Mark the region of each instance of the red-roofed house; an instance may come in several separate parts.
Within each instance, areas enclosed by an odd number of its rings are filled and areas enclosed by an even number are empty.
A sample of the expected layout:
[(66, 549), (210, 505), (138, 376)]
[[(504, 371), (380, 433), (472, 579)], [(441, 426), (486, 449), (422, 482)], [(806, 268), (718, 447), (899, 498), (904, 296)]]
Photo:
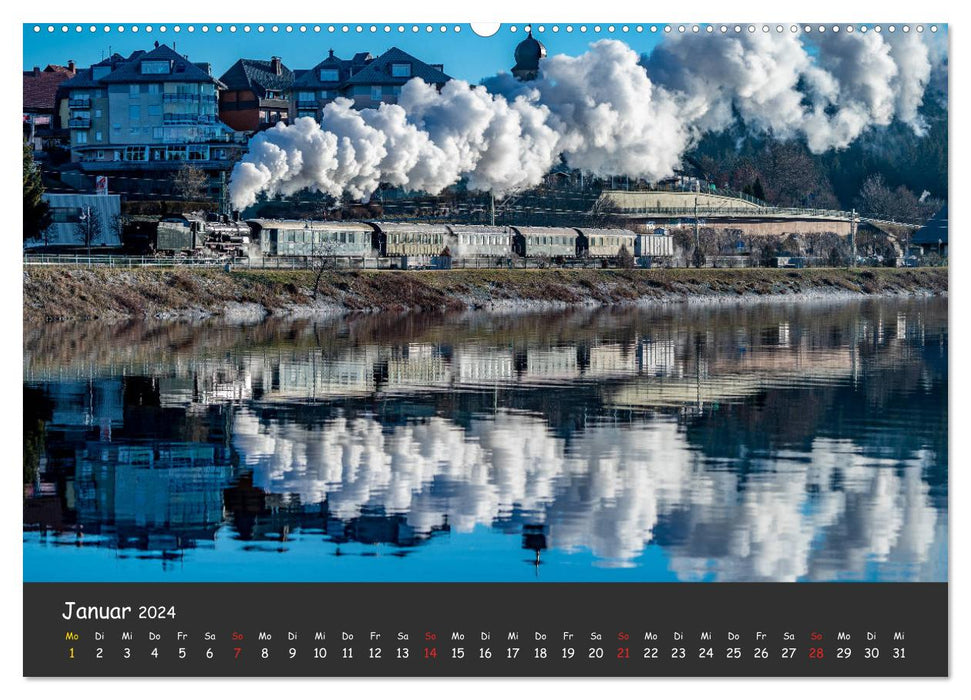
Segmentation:
[[(69, 61), (67, 66), (50, 64), (43, 70), (36, 66), (30, 71), (23, 71), (23, 115), (24, 137), (33, 141), (35, 150), (44, 150), (52, 141), (58, 141), (58, 132), (61, 126), (58, 111), (58, 89), (63, 82), (75, 76), (76, 72), (74, 61)], [(66, 132), (61, 136), (66, 137)]]

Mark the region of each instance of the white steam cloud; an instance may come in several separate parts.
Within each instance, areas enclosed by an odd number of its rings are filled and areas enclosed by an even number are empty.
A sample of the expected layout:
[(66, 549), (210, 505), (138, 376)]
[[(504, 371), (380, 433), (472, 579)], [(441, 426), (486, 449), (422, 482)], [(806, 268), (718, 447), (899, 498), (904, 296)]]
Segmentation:
[(933, 53), (918, 33), (824, 33), (809, 47), (797, 34), (753, 33), (727, 37), (686, 34), (669, 37), (643, 60), (622, 41), (598, 40), (581, 56), (556, 55), (542, 61), (539, 79), (523, 84), (503, 73), (477, 86), (453, 79), (440, 91), (416, 78), (403, 87), (397, 104), (355, 111), (350, 100), (339, 99), (325, 107), (320, 125), (308, 117), (260, 133), (250, 141), (248, 152), (233, 170), (230, 187), (233, 206), (240, 209), (253, 204), (260, 193), (285, 195), (308, 189), (366, 200), (382, 183), (435, 194), (464, 178), (471, 189), (502, 195), (534, 185), (558, 162), (598, 175), (625, 175), (655, 180), (672, 175), (684, 153), (704, 132), (722, 130), (739, 121), (751, 131), (785, 139), (802, 137), (813, 152), (846, 147), (868, 129), (898, 119), (922, 135), (926, 127), (919, 113), (932, 70)]

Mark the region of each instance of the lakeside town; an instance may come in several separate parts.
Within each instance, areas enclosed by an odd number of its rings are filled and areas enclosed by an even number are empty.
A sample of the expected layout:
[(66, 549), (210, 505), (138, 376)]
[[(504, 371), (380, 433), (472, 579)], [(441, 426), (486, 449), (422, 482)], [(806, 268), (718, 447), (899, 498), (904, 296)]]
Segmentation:
[(928, 36), (839, 33), (861, 60), (833, 66), (838, 49), (793, 32), (685, 33), (600, 38), (541, 26), (503, 29), (487, 59), (458, 53), (473, 37), (355, 31), (277, 37), (142, 31), (104, 37), (67, 29), (24, 56), (23, 513), (24, 581), (515, 581), (934, 582), (946, 580), (948, 516), (947, 385), (948, 360), (947, 69)]
[[(847, 207), (824, 178), (818, 162), (792, 142), (768, 142), (755, 155), (716, 159), (699, 151), (689, 154), (674, 175), (654, 180), (623, 175), (594, 175), (561, 160), (535, 184), (498, 196), (472, 188), (465, 178), (434, 195), (384, 182), (369, 197), (335, 196), (308, 188), (292, 194), (265, 194), (241, 211), (232, 204), (230, 190), (234, 170), (260, 136), (306, 117), (320, 122), (335, 103), (361, 111), (398, 103), (405, 85), (417, 78), (440, 92), (453, 80), (433, 42), (421, 58), (394, 47), (376, 55), (363, 50), (343, 57), (330, 50), (312, 68), (289, 67), (280, 56), (239, 59), (218, 76), (210, 63), (190, 59), (168, 44), (156, 41), (126, 56), (116, 52), (85, 68), (70, 60), (24, 71), (25, 264), (32, 265), (196, 264), (223, 267), (373, 269), (484, 267), (710, 268), (907, 267), (946, 265), (948, 232), (946, 193), (915, 193), (904, 184), (894, 187), (882, 172), (870, 172)], [(526, 86), (537, 80), (548, 48), (530, 31), (510, 56), (509, 76)], [(801, 191), (792, 182), (807, 178), (811, 183)]]

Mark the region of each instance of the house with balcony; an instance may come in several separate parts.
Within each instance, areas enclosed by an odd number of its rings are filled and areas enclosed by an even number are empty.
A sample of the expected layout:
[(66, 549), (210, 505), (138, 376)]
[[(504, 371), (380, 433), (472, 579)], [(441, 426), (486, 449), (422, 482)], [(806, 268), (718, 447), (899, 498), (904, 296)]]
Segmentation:
[(219, 93), (219, 116), (221, 121), (236, 131), (252, 133), (272, 126), (279, 122), (287, 122), (289, 114), (289, 94), (295, 79), (294, 72), (285, 66), (279, 57), (274, 56), (268, 61), (253, 59), (240, 59), (221, 76), (219, 81), (226, 86)]
[(361, 109), (378, 106), (382, 103), (396, 103), (403, 85), (416, 76), (440, 89), (452, 78), (444, 73), (442, 64), (429, 64), (397, 48), (392, 48), (377, 57), (365, 52), (359, 53), (349, 60), (336, 57), (331, 49), (327, 58), (309, 70), (299, 71), (291, 89), (290, 113), (296, 117), (311, 117), (319, 121), (324, 107), (338, 97), (343, 97), (353, 100), (355, 108)]
[(213, 177), (228, 171), (241, 154), (245, 144), (218, 117), (218, 93), (225, 86), (212, 76), (209, 64), (192, 62), (168, 46), (157, 44), (152, 51), (136, 51), (126, 58), (116, 53), (89, 68), (78, 70), (75, 77), (60, 85), (67, 97), (71, 161), (84, 174), (123, 177), (131, 188), (138, 179), (142, 189), (163, 193), (171, 189), (171, 175), (189, 162)]
[(43, 151), (51, 147), (66, 146), (66, 132), (61, 129), (58, 99), (60, 85), (75, 76), (76, 68), (73, 61), (69, 61), (67, 66), (50, 64), (43, 69), (36, 67), (29, 71), (23, 71), (23, 115), (24, 137), (32, 143), (35, 151)]

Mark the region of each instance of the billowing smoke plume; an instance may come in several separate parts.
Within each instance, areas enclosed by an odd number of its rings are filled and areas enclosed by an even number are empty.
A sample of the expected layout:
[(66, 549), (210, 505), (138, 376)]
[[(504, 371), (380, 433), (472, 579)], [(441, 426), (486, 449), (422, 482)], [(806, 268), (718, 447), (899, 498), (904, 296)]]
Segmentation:
[(684, 34), (667, 38), (649, 57), (641, 58), (623, 42), (602, 39), (577, 58), (558, 54), (542, 61), (539, 79), (523, 84), (502, 73), (478, 86), (454, 79), (440, 91), (416, 78), (404, 85), (397, 104), (355, 111), (350, 100), (339, 99), (325, 107), (320, 125), (308, 117), (262, 132), (251, 140), (247, 154), (234, 168), (230, 187), (233, 206), (241, 209), (255, 202), (258, 194), (290, 194), (307, 189), (366, 200), (382, 183), (435, 194), (464, 178), (471, 189), (502, 195), (537, 184), (558, 161), (596, 175), (623, 175), (655, 180), (672, 175), (685, 151), (705, 132), (721, 130), (739, 122), (751, 131), (785, 139), (802, 137), (813, 152), (845, 147), (871, 127), (888, 125), (895, 117), (922, 134), (926, 127), (919, 113), (932, 68), (932, 53), (919, 34), (824, 33), (808, 48), (797, 34), (754, 33), (731, 36)]

